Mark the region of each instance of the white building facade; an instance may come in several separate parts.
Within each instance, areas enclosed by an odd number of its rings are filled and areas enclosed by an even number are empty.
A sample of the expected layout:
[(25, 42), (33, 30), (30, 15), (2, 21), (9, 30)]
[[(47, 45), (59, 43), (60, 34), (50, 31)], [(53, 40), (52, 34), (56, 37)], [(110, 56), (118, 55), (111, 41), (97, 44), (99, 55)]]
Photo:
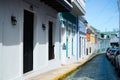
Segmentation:
[[(79, 24), (83, 25), (80, 23), (78, 23), (78, 17), (81, 16), (85, 15), (85, 0), (71, 0), (71, 5), (72, 3), (73, 8), (71, 13), (60, 13), (59, 15), (61, 23), (61, 63), (64, 64), (69, 64), (77, 61), (78, 60), (79, 52), (79, 44), (78, 46), (79, 42), (78, 44), (79, 39), (78, 36), (79, 38), (78, 33), (79, 33), (78, 30), (78, 24)], [(82, 42), (85, 42), (85, 39), (83, 39)], [(83, 49), (82, 51), (84, 51)]]
[(45, 0), (41, 1), (37, 0), (2, 0), (2, 2), (0, 4), (0, 10), (1, 14), (0, 15), (1, 16), (0, 23), (0, 63), (3, 65), (0, 65), (0, 80), (22, 80), (29, 76), (43, 72), (60, 67), (60, 61), (59, 57), (60, 49), (60, 38), (58, 35), (60, 34), (60, 30), (59, 23), (57, 17), (58, 16), (57, 11), (69, 11), (70, 8), (71, 10), (71, 4), (70, 6), (69, 1), (66, 0), (65, 5), (69, 6), (69, 8), (64, 9), (66, 8), (56, 10), (55, 7), (53, 8), (44, 3)]

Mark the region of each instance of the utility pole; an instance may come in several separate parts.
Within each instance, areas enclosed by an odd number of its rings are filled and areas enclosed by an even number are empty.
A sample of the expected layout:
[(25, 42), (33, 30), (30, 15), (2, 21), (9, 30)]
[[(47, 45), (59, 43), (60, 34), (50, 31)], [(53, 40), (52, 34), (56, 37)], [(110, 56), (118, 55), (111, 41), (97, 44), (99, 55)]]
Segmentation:
[(118, 0), (118, 5), (119, 17), (119, 51), (120, 49), (120, 0)]

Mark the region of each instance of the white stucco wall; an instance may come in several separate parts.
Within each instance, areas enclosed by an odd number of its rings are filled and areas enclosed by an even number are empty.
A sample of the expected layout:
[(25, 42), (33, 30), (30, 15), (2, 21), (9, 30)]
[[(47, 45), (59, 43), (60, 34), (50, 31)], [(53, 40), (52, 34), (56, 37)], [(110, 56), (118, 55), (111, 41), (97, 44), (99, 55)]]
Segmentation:
[[(22, 60), (20, 48), (21, 39), (20, 38), (20, 29), (22, 21), (20, 16), (23, 16), (19, 14), (22, 14), (21, 8), (19, 6), (21, 5), (19, 1), (18, 4), (16, 2), (18, 1), (12, 0), (10, 1), (2, 0), (2, 4), (0, 4), (0, 7), (2, 7), (2, 9), (0, 9), (0, 12), (2, 12), (2, 14), (0, 14), (2, 16), (2, 20), (3, 20), (1, 27), (2, 25), (2, 50), (1, 61), (2, 65), (0, 65), (1, 67), (2, 76), (0, 80), (8, 80), (13, 79), (11, 80), (18, 78), (16, 77), (20, 77), (22, 72)], [(11, 23), (11, 17), (12, 15), (16, 16), (17, 22), (18, 20), (17, 25), (13, 26)]]
[[(61, 28), (61, 52), (60, 56), (61, 54), (60, 60), (61, 58), (61, 64), (65, 64), (66, 63), (65, 58), (66, 60), (66, 48), (64, 51), (63, 46), (64, 43), (66, 47), (66, 31), (65, 27), (63, 28)], [(65, 26), (65, 25), (64, 24), (64, 26)]]
[[(2, 56), (2, 27), (3, 19), (2, 21), (3, 17), (2, 15), (0, 18), (1, 18), (0, 21), (0, 64), (2, 64), (2, 58), (1, 60)], [(0, 66), (0, 80), (2, 79), (2, 66)], [(3, 14), (0, 10), (0, 15)], [(0, 7), (0, 9), (1, 11), (3, 7)], [(1, 2), (0, 5), (2, 5)]]
[[(43, 3), (39, 3), (39, 6), (33, 9), (35, 10), (33, 11), (35, 16), (34, 21), (35, 19), (34, 24), (34, 52), (33, 50), (34, 58), (33, 56), (34, 60), (33, 59), (34, 63), (33, 67), (34, 67), (32, 72), (30, 72), (30, 75), (32, 75), (40, 73), (53, 69), (60, 67), (59, 52), (59, 28), (57, 24), (57, 12), (48, 6)], [(55, 58), (51, 60), (48, 60), (48, 34), (49, 24), (48, 26), (49, 21), (53, 22), (53, 44), (55, 45), (54, 50), (54, 52)], [(42, 26), (42, 24), (45, 24), (46, 28), (47, 29), (43, 31)], [(29, 4), (26, 4), (25, 8), (29, 9)]]
[[(2, 26), (1, 25), (2, 21), (0, 21), (0, 63), (2, 63), (2, 58), (1, 60), (2, 56)], [(1, 67), (0, 65), (0, 80), (2, 76), (2, 74), (1, 69), (2, 71)]]
[[(38, 7), (38, 3), (37, 6), (34, 6), (33, 4), (33, 11), (32, 11), (34, 14), (34, 39), (33, 58), (33, 71), (29, 72), (29, 74), (23, 74), (23, 17), (24, 9), (28, 10), (30, 11), (32, 10), (29, 10), (30, 4), (26, 3), (27, 2), (22, 2), (22, 0), (2, 0), (2, 3), (0, 3), (0, 17), (1, 15), (0, 24), (0, 63), (2, 63), (2, 65), (0, 65), (0, 80), (21, 80), (24, 76), (35, 73), (40, 73), (51, 69), (56, 68), (60, 66), (59, 62), (59, 35), (58, 37), (59, 32), (59, 28), (56, 23), (57, 13), (56, 11), (51, 8), (50, 8), (43, 3), (40, 3)], [(53, 21), (54, 25), (54, 37), (55, 51), (55, 59), (49, 61), (48, 58), (48, 21)], [(11, 23), (11, 17), (12, 15), (16, 16), (17, 21), (17, 25), (13, 26)], [(43, 22), (46, 26), (46, 30), (44, 32), (42, 29), (42, 24)]]
[(105, 50), (109, 47), (111, 47), (110, 44), (110, 39), (98, 39), (97, 47), (98, 45), (97, 51), (98, 49), (100, 53), (105, 52), (107, 51)]

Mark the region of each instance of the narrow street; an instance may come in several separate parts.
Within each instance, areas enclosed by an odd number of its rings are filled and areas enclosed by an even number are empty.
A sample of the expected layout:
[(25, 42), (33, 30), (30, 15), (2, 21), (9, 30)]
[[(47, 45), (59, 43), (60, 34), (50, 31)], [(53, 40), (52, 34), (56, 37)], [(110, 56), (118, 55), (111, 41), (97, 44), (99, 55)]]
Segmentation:
[(80, 68), (72, 74), (63, 80), (120, 80), (120, 78), (118, 77), (116, 72), (113, 66), (107, 59), (105, 55), (106, 54), (101, 54), (103, 55), (100, 55), (96, 57), (89, 62), (84, 65), (84, 66)]

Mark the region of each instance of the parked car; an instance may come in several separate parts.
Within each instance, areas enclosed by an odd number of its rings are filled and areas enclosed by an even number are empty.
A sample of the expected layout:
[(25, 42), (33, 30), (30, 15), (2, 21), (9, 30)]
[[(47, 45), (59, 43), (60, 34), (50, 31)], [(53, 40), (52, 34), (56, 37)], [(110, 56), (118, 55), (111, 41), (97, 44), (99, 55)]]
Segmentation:
[(111, 54), (111, 63), (114, 65), (116, 65), (116, 55), (117, 57), (120, 53), (119, 49), (116, 49), (116, 50), (112, 56)]
[(116, 50), (115, 48), (111, 48), (107, 53), (107, 57), (109, 61), (110, 59), (110, 62)]
[(107, 59), (110, 54), (109, 52), (111, 51), (111, 48), (107, 48), (106, 53), (106, 55)]
[(106, 53), (109, 51), (110, 47), (109, 46), (106, 50)]

